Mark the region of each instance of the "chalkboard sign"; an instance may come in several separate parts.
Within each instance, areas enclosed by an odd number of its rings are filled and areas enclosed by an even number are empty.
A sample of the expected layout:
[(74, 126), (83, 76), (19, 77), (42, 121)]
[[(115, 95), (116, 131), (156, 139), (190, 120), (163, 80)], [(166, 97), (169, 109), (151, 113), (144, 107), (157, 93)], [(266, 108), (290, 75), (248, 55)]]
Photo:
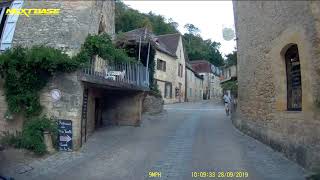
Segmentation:
[(62, 120), (62, 119), (58, 121), (58, 128), (59, 136), (58, 134), (59, 150), (62, 151), (72, 151), (72, 121), (70, 120)]

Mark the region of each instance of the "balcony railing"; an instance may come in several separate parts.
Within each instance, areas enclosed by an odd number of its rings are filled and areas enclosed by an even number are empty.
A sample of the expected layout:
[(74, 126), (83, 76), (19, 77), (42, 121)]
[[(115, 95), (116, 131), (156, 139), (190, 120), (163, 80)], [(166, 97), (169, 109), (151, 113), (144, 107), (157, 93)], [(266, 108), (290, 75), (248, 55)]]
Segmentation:
[(90, 77), (90, 79), (97, 80), (101, 83), (109, 85), (111, 84), (120, 87), (126, 87), (141, 89), (141, 88), (145, 89), (149, 89), (149, 72), (147, 68), (141, 64), (133, 63), (111, 63), (99, 58), (92, 59), (88, 67), (82, 70), (82, 75), (85, 75), (86, 77)]

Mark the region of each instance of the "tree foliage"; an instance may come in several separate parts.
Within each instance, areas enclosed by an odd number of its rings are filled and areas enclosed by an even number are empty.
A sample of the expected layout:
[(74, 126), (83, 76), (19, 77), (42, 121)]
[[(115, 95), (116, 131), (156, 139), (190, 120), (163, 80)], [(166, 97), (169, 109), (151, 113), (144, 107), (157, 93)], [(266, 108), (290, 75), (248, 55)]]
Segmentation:
[[(118, 0), (116, 3), (116, 13), (115, 17), (116, 31), (118, 33), (125, 32), (139, 28), (143, 27), (147, 27), (153, 31), (156, 35), (160, 35), (173, 33), (177, 33), (178, 23), (172, 20), (171, 18), (167, 20), (163, 16), (154, 14), (155, 13), (150, 12), (147, 14), (142, 13), (129, 7), (122, 2)], [(187, 54), (190, 60), (195, 60), (202, 59), (207, 60), (211, 63), (217, 66), (222, 66), (224, 61), (222, 57), (220, 50), (219, 52), (220, 43), (209, 40), (204, 40), (199, 34), (201, 30), (192, 24), (187, 24), (183, 27), (188, 31), (183, 35), (184, 45), (185, 45)]]
[(16, 47), (6, 50), (4, 53), (0, 54), (0, 72), (4, 79), (4, 89), (9, 112), (12, 113), (20, 113), (28, 117), (40, 115), (42, 109), (39, 100), (39, 91), (46, 85), (49, 80), (49, 78), (58, 72), (70, 72), (74, 71), (90, 60), (94, 55), (98, 55), (104, 59), (112, 61), (129, 61), (131, 60), (122, 49), (115, 48), (109, 35), (103, 34), (101, 35), (89, 35), (78, 54), (72, 58), (59, 50), (50, 47), (40, 46), (34, 46), (30, 48)]
[(234, 65), (238, 64), (237, 63), (237, 51), (233, 51), (233, 52), (226, 55), (226, 59), (225, 63), (227, 67)]
[(115, 23), (116, 31), (117, 33), (122, 32), (126, 32), (135, 29), (145, 27), (147, 27), (152, 30), (155, 34), (159, 35), (178, 32), (177, 28), (178, 24), (171, 19), (167, 20), (163, 16), (154, 14), (155, 13), (149, 12), (148, 14), (142, 13), (129, 7), (119, 0), (116, 1), (115, 18)]
[[(193, 30), (188, 31), (190, 32), (184, 34), (183, 37), (184, 43), (188, 56), (191, 61), (194, 60), (206, 60), (216, 66), (220, 66), (224, 65), (224, 61), (221, 52), (219, 51), (220, 43), (213, 41), (212, 42), (209, 38), (208, 40), (204, 40), (201, 36), (195, 33), (197, 31)], [(190, 28), (190, 24), (188, 27)]]
[(230, 90), (233, 95), (237, 95), (238, 87), (237, 81), (230, 81), (226, 82), (222, 84), (221, 85), (221, 86), (223, 90), (223, 91)]

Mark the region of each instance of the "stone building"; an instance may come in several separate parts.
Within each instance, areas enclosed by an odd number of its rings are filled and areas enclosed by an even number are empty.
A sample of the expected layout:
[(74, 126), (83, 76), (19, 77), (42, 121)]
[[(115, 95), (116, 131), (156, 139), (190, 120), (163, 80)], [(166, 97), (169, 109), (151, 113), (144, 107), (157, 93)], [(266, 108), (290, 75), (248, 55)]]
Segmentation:
[[(40, 97), (41, 104), (44, 108), (44, 113), (58, 119), (71, 120), (72, 124), (72, 141), (74, 149), (78, 149), (81, 145), (94, 130), (102, 125), (112, 124), (125, 125), (138, 125), (141, 117), (143, 92), (148, 90), (148, 81), (147, 77), (141, 76), (141, 71), (147, 71), (144, 67), (127, 65), (118, 66), (112, 72), (124, 72), (125, 76), (120, 81), (118, 77), (116, 82), (105, 78), (104, 71), (113, 66), (106, 66), (105, 61), (97, 57), (91, 60), (90, 72), (86, 69), (70, 74), (57, 74), (42, 91)], [(115, 32), (114, 14), (115, 6), (114, 1), (101, 1), (97, 0), (89, 1), (17, 1), (0, 3), (2, 9), (0, 18), (4, 24), (1, 28), (2, 33), (0, 50), (3, 50), (17, 45), (28, 46), (42, 44), (40, 45), (50, 46), (62, 50), (71, 56), (79, 52), (80, 48), (88, 34), (92, 34), (107, 33), (113, 36)], [(50, 9), (48, 8), (60, 9), (60, 14), (52, 16), (48, 15), (36, 16), (31, 15), (28, 17), (24, 15), (4, 15), (4, 10), (9, 7), (14, 8), (39, 8)], [(0, 132), (7, 131), (12, 132), (21, 131), (22, 121), (18, 119), (9, 122), (3, 118), (6, 111), (5, 99), (2, 88), (0, 88), (1, 97), (0, 118)], [(61, 99), (57, 101), (53, 100), (52, 91), (60, 92)]]
[[(129, 46), (133, 47), (128, 51), (135, 51), (134, 56), (138, 59), (144, 64), (146, 64), (147, 55), (148, 53), (150, 58), (150, 52), (154, 51), (155, 72), (153, 76), (154, 82), (158, 87), (165, 103), (172, 103), (183, 102), (185, 98), (185, 55), (185, 51), (183, 46), (182, 37), (180, 33), (161, 35), (157, 36), (151, 31), (147, 28), (139, 28), (124, 33), (117, 38), (117, 42), (118, 46), (128, 48)], [(150, 46), (151, 50), (148, 50), (148, 43)]]
[(320, 167), (320, 107), (319, 103), (320, 91), (320, 60), (320, 2), (314, 1), (233, 1), (234, 7), (238, 56), (238, 109), (233, 119), (234, 123), (238, 128), (284, 154), (305, 168), (315, 169)]
[(217, 67), (216, 67), (209, 62), (205, 60), (191, 60), (190, 63), (193, 69), (198, 73), (203, 76), (204, 80), (204, 88), (203, 86), (204, 91), (203, 95), (203, 99), (217, 99), (221, 98), (222, 94), (222, 89), (220, 85), (220, 79), (221, 69)]
[(203, 100), (203, 85), (204, 79), (203, 81), (203, 76), (199, 75), (196, 71), (193, 70), (192, 66), (188, 63), (186, 63), (186, 74), (185, 72), (186, 80), (186, 88), (185, 93), (186, 91), (185, 101), (188, 102), (198, 101)]
[(165, 103), (169, 103), (184, 102), (185, 96), (185, 67), (185, 51), (183, 45), (182, 38), (181, 34), (177, 33), (175, 34), (170, 34), (162, 35), (155, 37), (155, 42), (159, 44), (163, 44), (163, 45), (170, 53), (166, 53), (162, 51), (157, 50), (155, 55), (156, 65), (155, 82), (160, 90)]
[(221, 83), (227, 82), (231, 80), (236, 80), (237, 78), (237, 66), (235, 65), (231, 65), (233, 66), (228, 66), (223, 68), (222, 70)]

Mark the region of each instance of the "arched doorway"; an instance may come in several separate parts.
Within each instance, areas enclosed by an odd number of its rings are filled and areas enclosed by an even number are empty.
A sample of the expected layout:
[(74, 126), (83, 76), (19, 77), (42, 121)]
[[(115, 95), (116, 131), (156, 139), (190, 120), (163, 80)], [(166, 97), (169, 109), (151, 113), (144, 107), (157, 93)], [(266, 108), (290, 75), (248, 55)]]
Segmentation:
[(301, 111), (302, 109), (302, 96), (301, 75), (300, 61), (299, 56), (298, 47), (295, 43), (289, 47), (285, 53), (286, 72), (287, 80), (287, 107), (288, 111)]

